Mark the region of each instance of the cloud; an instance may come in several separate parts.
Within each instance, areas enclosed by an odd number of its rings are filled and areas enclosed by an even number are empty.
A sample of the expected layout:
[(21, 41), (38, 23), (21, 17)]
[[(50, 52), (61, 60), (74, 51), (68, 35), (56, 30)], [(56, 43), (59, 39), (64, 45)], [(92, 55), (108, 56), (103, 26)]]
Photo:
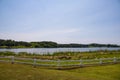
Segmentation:
[(11, 39), (20, 40), (29, 41), (44, 40), (54, 40), (55, 39), (56, 40), (61, 38), (65, 38), (67, 36), (72, 35), (72, 34), (77, 32), (79, 30), (77, 29), (60, 29), (62, 30), (56, 29), (50, 29), (48, 30), (47, 28), (46, 30), (42, 30), (31, 32), (32, 31), (28, 32), (23, 32), (13, 33), (15, 32), (7, 33), (9, 32), (0, 33), (1, 38), (6, 39)]
[(120, 6), (117, 0), (108, 0), (110, 1), (102, 0), (98, 1), (94, 0), (74, 0), (76, 1), (70, 0), (51, 0), (29, 1), (30, 0), (24, 1), (12, 1), (14, 0), (9, 1), (7, 0), (2, 3), (1, 2), (0, 9), (1, 13), (0, 14), (0, 38), (6, 39), (10, 39), (28, 41), (39, 41), (44, 40), (48, 41), (49, 40), (62, 43), (76, 42), (81, 43), (98, 42), (114, 42), (118, 43), (120, 35), (119, 36), (120, 30), (120, 15), (119, 17), (120, 12), (119, 8)]

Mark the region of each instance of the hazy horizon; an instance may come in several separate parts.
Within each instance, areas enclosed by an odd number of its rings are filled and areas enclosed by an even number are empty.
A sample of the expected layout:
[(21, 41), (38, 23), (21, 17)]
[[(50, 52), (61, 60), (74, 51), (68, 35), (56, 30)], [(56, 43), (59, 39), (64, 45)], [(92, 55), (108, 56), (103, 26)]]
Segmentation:
[(0, 39), (11, 39), (17, 41), (24, 41), (28, 42), (37, 41), (51, 41), (59, 43), (72, 43), (87, 44), (91, 43), (110, 44), (116, 44), (120, 45), (120, 1), (118, 0), (0, 0)]

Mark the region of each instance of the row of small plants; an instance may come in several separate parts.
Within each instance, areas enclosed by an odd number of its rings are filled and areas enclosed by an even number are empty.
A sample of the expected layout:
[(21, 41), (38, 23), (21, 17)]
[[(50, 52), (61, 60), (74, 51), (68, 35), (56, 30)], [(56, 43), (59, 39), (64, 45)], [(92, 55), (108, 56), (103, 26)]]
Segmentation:
[(99, 58), (97, 59), (102, 58), (108, 58), (112, 57), (110, 58), (116, 57), (120, 57), (120, 50), (116, 50), (110, 51), (106, 50), (102, 50), (100, 51), (96, 51), (82, 52), (56, 52), (52, 54), (49, 53), (45, 54), (30, 53), (25, 52), (21, 52), (17, 53), (8, 51), (0, 52), (0, 56), (13, 56), (25, 58), (33, 58), (45, 60), (59, 60), (57, 59), (62, 60), (73, 60), (88, 59), (94, 59)]

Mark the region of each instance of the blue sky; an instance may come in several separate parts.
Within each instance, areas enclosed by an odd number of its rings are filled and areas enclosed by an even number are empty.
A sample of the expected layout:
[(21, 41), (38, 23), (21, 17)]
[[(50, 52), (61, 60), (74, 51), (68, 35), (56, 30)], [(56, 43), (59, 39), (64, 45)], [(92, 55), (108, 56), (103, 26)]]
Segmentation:
[(0, 0), (0, 38), (3, 39), (11, 39), (19, 41), (54, 41), (60, 43), (81, 43), (85, 44), (92, 43), (102, 43), (109, 44), (107, 43), (116, 44), (120, 44), (120, 0)]

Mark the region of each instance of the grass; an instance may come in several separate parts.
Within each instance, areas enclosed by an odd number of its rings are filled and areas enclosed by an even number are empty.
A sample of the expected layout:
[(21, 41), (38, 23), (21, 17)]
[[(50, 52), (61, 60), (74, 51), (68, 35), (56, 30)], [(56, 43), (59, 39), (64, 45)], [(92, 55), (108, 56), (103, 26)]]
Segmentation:
[(86, 75), (84, 76), (93, 77), (95, 78), (92, 80), (120, 80), (120, 64), (116, 64), (118, 65), (114, 65), (100, 66), (85, 68), (83, 70), (83, 68), (72, 70), (70, 70), (70, 72), (74, 72), (78, 73), (83, 76)]
[[(52, 66), (56, 67), (60, 66), (58, 67), (71, 67), (79, 65), (79, 66), (82, 65), (93, 65), (93, 67), (96, 63), (96, 65), (99, 64), (100, 66), (100, 63), (105, 63), (109, 64), (110, 63), (114, 63), (114, 61), (115, 63), (114, 58), (107, 58), (109, 59), (106, 58), (102, 59), (102, 62), (100, 62), (100, 59), (89, 59), (85, 60), (87, 59), (83, 60), (44, 60), (36, 59), (35, 63), (34, 60), (35, 59), (29, 58), (21, 58), (17, 57), (19, 58), (15, 57), (14, 60), (14, 62), (12, 58), (13, 57), (7, 57), (9, 58), (2, 57), (4, 58), (0, 58), (0, 60), (1, 60), (13, 63), (13, 62), (17, 63), (21, 63), (35, 65), (35, 64), (38, 65), (50, 67), (54, 67)], [(117, 57), (116, 62), (120, 62), (120, 58), (118, 59)]]
[(60, 70), (48, 69), (40, 67), (33, 68), (31, 65), (16, 64), (4, 63), (0, 62), (0, 80), (120, 80), (120, 64), (111, 65), (103, 66), (88, 67), (75, 69), (69, 70)]
[(64, 60), (73, 60), (88, 59), (103, 58), (108, 58), (112, 57), (110, 58), (116, 57), (120, 57), (120, 50), (115, 50), (111, 51), (105, 50), (99, 50), (101, 51), (96, 51), (82, 52), (56, 52), (52, 54), (47, 53), (49, 54), (37, 54), (33, 53), (33, 54), (25, 52), (20, 52), (16, 54), (15, 52), (3, 51), (5, 52), (0, 52), (0, 56), (14, 56), (18, 57), (33, 58), (41, 59), (54, 60), (59, 60), (57, 59)]
[[(63, 70), (47, 69), (47, 66), (46, 68), (40, 67), (33, 68), (33, 66), (31, 65), (17, 64), (13, 64), (0, 62), (0, 80), (91, 80), (120, 80), (120, 64), (110, 65), (102, 66), (98, 66), (90, 67), (80, 68), (69, 70)], [(60, 60), (64, 61), (65, 60), (72, 60), (89, 59), (93, 59), (106, 58), (120, 57), (120, 50), (116, 51), (101, 51), (83, 52), (60, 52), (49, 55), (30, 54), (28, 53), (22, 52), (18, 54), (16, 54), (13, 52), (0, 52), (0, 56), (11, 56), (27, 58), (34, 58), (41, 59), (52, 60), (50, 59), (57, 61), (60, 57)], [(80, 64), (79, 60), (78, 62), (63, 62), (61, 63), (62, 65), (67, 64)], [(36, 63), (53, 64), (57, 65), (57, 62), (43, 62), (37, 61)], [(16, 60), (19, 62), (34, 62), (31, 60)], [(108, 62), (112, 60), (110, 60), (105, 60), (102, 62)], [(11, 59), (8, 59), (6, 58), (2, 60), (7, 60), (11, 61)], [(90, 63), (95, 63), (94, 61)], [(87, 63), (83, 62), (85, 63), (83, 64), (89, 64)]]
[(38, 65), (50, 67), (54, 67), (52, 66), (56, 67), (60, 66), (61, 67), (68, 67), (66, 66), (70, 67), (71, 65), (71, 67), (75, 66), (86, 65), (95, 65), (96, 64), (97, 65), (103, 63), (109, 63), (107, 64), (111, 63), (120, 62), (120, 58), (109, 58), (97, 59), (99, 58), (93, 59), (88, 59), (74, 60), (45, 60), (35, 59), (37, 60), (30, 58), (22, 58), (18, 57), (6, 56), (8, 57), (4, 57), (2, 58), (1, 56), (0, 60), (3, 61), (11, 62), (14, 63), (12, 62), (19, 63), (27, 64), (36, 65), (34, 64)]

